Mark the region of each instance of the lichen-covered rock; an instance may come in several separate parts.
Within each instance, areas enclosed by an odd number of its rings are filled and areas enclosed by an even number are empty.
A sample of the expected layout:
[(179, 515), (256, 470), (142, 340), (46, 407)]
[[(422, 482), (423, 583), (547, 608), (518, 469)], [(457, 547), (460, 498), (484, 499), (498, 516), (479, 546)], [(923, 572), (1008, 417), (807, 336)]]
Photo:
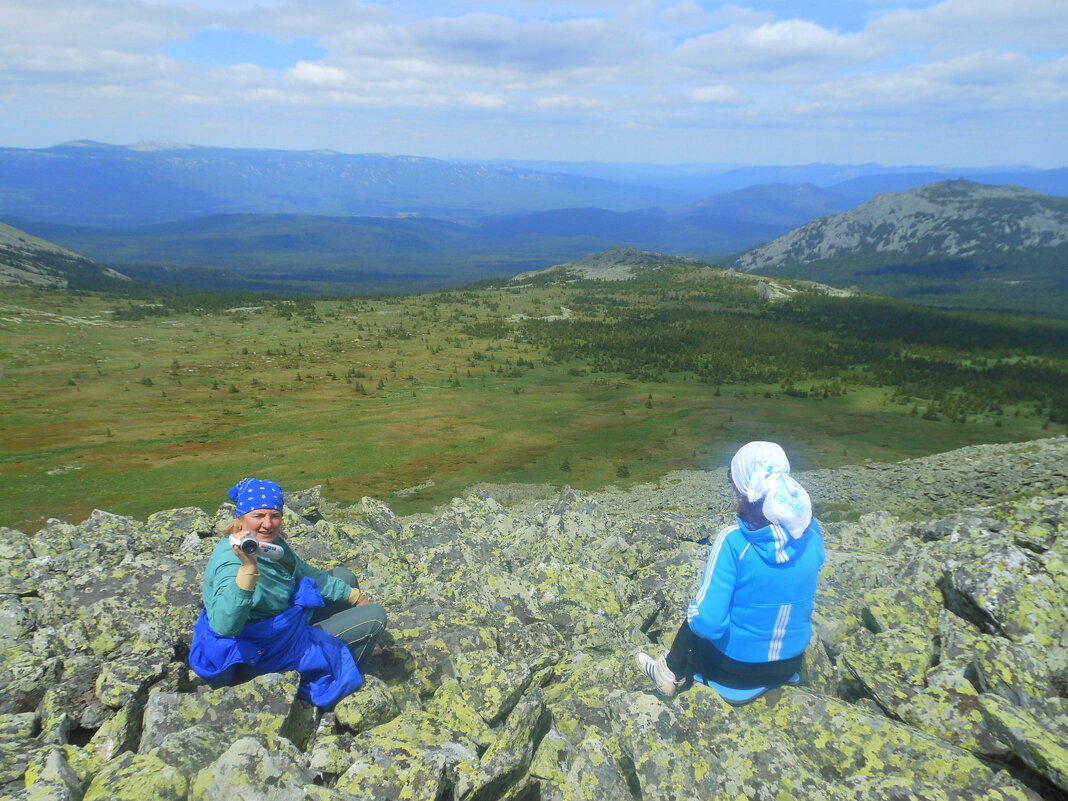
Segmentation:
[(19, 795), (27, 801), (78, 801), (82, 799), (85, 787), (83, 779), (69, 763), (64, 752), (58, 748), (51, 748), (42, 754), (32, 775), (27, 771), (25, 791)]
[[(861, 779), (869, 795), (856, 797), (893, 797), (895, 784), (906, 783), (915, 797), (938, 797), (947, 786), (970, 797), (980, 797), (992, 789), (1005, 786), (1005, 779), (973, 755), (936, 738), (884, 717), (867, 714), (854, 706), (808, 693), (801, 689), (786, 688), (775, 695), (769, 695), (738, 711), (736, 725), (717, 738), (720, 748), (757, 730), (765, 737), (785, 740), (803, 763), (806, 771), (813, 771), (841, 793)], [(1010, 782), (1008, 786), (1018, 793), (1021, 789)]]
[(514, 662), (494, 651), (474, 651), (459, 653), (454, 660), (456, 674), (462, 694), (486, 722), (492, 725), (504, 718), (511, 710), (530, 682), (532, 674), (526, 664)]
[(409, 712), (365, 733), (354, 743), (351, 766), (337, 781), (336, 788), (368, 801), (386, 801), (391, 798), (406, 801), (435, 801), (443, 796), (448, 788), (454, 786), (460, 765), (478, 763), (478, 755), (474, 744), (459, 734), (446, 729), (433, 719), (421, 713)]
[(78, 798), (82, 795), (92, 778), (104, 766), (104, 761), (98, 759), (77, 746), (69, 745), (47, 746), (37, 749), (33, 754), (26, 767), (24, 781), (25, 786), (29, 788), (42, 781), (53, 785), (61, 772), (64, 777), (61, 782), (67, 785), (70, 776), (67, 772), (68, 767), (76, 780)]
[(166, 674), (167, 667), (172, 660), (173, 654), (150, 649), (142, 649), (121, 654), (102, 664), (95, 686), (96, 698), (104, 705), (117, 709), (127, 705), (136, 700), (144, 700), (148, 689)]
[(0, 650), (0, 714), (35, 712), (48, 688), (58, 682), (63, 670), (63, 660), (56, 656), (41, 657), (25, 647), (14, 647)]
[(16, 641), (28, 635), (36, 625), (36, 619), (31, 607), (16, 597), (5, 597), (0, 599), (0, 642), (7, 640)]
[(602, 801), (606, 799), (619, 799), (623, 801), (632, 797), (623, 766), (607, 745), (597, 736), (591, 734), (580, 742), (575, 748), (570, 769), (559, 796), (564, 801)]
[(497, 735), (476, 708), (469, 703), (459, 681), (448, 678), (425, 705), (424, 710), (427, 715), (448, 730), (463, 732), (479, 749), (484, 749), (494, 742)]
[(107, 763), (94, 777), (85, 794), (83, 801), (142, 801), (149, 798), (159, 801), (185, 801), (189, 785), (188, 780), (178, 771), (154, 756), (146, 754), (135, 754), (127, 752)]
[(1016, 642), (1033, 642), (1042, 646), (1062, 645), (1061, 634), (1068, 629), (1068, 607), (1063, 603), (1064, 591), (1045, 569), (1040, 559), (1032, 552), (1010, 543), (1006, 545), (996, 535), (971, 538), (958, 542), (944, 568), (945, 590), (952, 611), (975, 622), (984, 631), (1011, 639)]
[(521, 796), (525, 788), (531, 784), (531, 780), (526, 774), (535, 751), (549, 727), (550, 716), (546, 707), (544, 692), (536, 688), (518, 702), (502, 725), (495, 739), (482, 755), (477, 765), (462, 761), (457, 767), (456, 798), (466, 801), (490, 801), (496, 798)]
[(863, 686), (868, 694), (890, 713), (900, 716), (900, 710), (925, 688), (927, 669), (932, 664), (935, 650), (934, 642), (925, 630), (913, 628), (901, 628), (881, 632), (866, 640), (862, 645), (847, 650), (839, 656), (844, 666)]
[(234, 738), (202, 724), (194, 724), (166, 735), (160, 743), (150, 748), (147, 752), (157, 757), (180, 772), (191, 781), (204, 769), (211, 765), (229, 745)]
[(95, 730), (84, 749), (102, 762), (106, 762), (125, 751), (136, 751), (141, 733), (143, 707), (140, 702), (132, 702), (117, 710)]
[(173, 546), (174, 542), (183, 540), (191, 534), (201, 538), (212, 537), (215, 533), (214, 521), (204, 510), (197, 507), (186, 507), (158, 512), (148, 516), (145, 525), (151, 535), (158, 537), (161, 545)]
[(363, 521), (371, 528), (381, 534), (398, 534), (402, 529), (401, 521), (388, 505), (379, 500), (366, 496), (361, 499), (361, 508)]
[(0, 527), (0, 562), (21, 562), (35, 557), (30, 537), (22, 531), (5, 527)]
[[(660, 698), (650, 693), (635, 694), (616, 691), (609, 697), (609, 712), (618, 735), (620, 752), (612, 755), (617, 765), (633, 766), (633, 779), (643, 799), (697, 799), (718, 797), (728, 791), (722, 764), (703, 738), (695, 739), (692, 731), (679, 718), (694, 709), (692, 703), (701, 691), (692, 692), (679, 710), (670, 707)], [(713, 711), (712, 718), (727, 719), (726, 703), (717, 701), (725, 709)], [(742, 792), (739, 785), (733, 795)]]
[(1029, 766), (1037, 771), (1062, 790), (1068, 791), (1068, 710), (1061, 698), (1059, 714), (1037, 716), (1009, 703), (999, 696), (984, 693), (980, 701), (987, 725), (998, 738), (1009, 744), (1013, 752)]
[(166, 746), (167, 738), (176, 735), (193, 726), (199, 725), (216, 732), (224, 746), (240, 736), (278, 734), (303, 747), (310, 732), (313, 708), (296, 696), (300, 677), (294, 672), (261, 675), (243, 684), (200, 693), (182, 693), (160, 692), (151, 694), (146, 705), (143, 731), (139, 753), (148, 753), (153, 749)]
[(39, 737), (43, 742), (58, 743), (67, 742), (67, 737), (71, 730), (81, 727), (90, 730), (95, 729), (113, 713), (96, 699), (95, 687), (100, 668), (100, 662), (82, 657), (74, 656), (64, 662), (61, 678), (45, 690), (38, 708), (41, 730)]
[(75, 575), (44, 583), (41, 591), (47, 601), (38, 614), (40, 628), (47, 627), (49, 639), (59, 638), (68, 653), (107, 657), (131, 644), (177, 645), (188, 642), (200, 603), (200, 581), (193, 568), (154, 554), (127, 557), (114, 566), (96, 565), (87, 569), (83, 564)]
[(965, 659), (941, 663), (927, 672), (927, 685), (895, 709), (901, 719), (920, 730), (933, 735), (944, 741), (967, 749), (977, 754), (995, 757), (1005, 757), (1009, 748), (992, 734), (985, 725), (978, 692), (967, 678), (969, 665)]
[(304, 787), (312, 783), (313, 776), (300, 764), (302, 754), (285, 738), (270, 736), (265, 738), (243, 737), (237, 740), (211, 765), (200, 772), (193, 784), (189, 801), (302, 801), (307, 798)]
[(495, 801), (753, 799), (1034, 801), (1064, 793), (1065, 691), (1068, 673), (1068, 439), (983, 447), (893, 465), (860, 465), (799, 475), (818, 504), (858, 518), (824, 525), (828, 553), (799, 687), (775, 689), (747, 707), (731, 708), (711, 689), (691, 685), (669, 700), (657, 696), (632, 661), (635, 651), (662, 653), (683, 623), (715, 534), (735, 519), (732, 494), (719, 473), (676, 472), (650, 485), (593, 494), (510, 492), (507, 509), (485, 487), (432, 513), (402, 519), (373, 498), (345, 511), (323, 498), (319, 488), (289, 493), (283, 522), (294, 549), (318, 567), (348, 566), (389, 615), (390, 625), (364, 667), (366, 685), (326, 713), (296, 698), (297, 675), (277, 673), (213, 691), (182, 665), (200, 603), (200, 576), (221, 525), (233, 520), (233, 506), (224, 503), (213, 517), (194, 508), (158, 512), (143, 522), (98, 511), (77, 525), (51, 519), (36, 535), (0, 530), (0, 800), (81, 801), (81, 796), (119, 798)]
[(978, 690), (999, 695), (1017, 705), (1026, 708), (1035, 700), (1057, 695), (1057, 675), (1064, 675), (1049, 659), (1057, 656), (1057, 649), (1041, 648), (1032, 644), (1017, 645), (999, 637), (985, 635), (974, 639), (966, 653), (971, 658), (971, 672)]
[(20, 559), (10, 560), (0, 559), (0, 594), (18, 597), (31, 596), (37, 591), (42, 575), (47, 573), (47, 565), (42, 565), (33, 561), (27, 561)]
[(877, 633), (895, 629), (913, 629), (933, 634), (936, 630), (942, 605), (942, 594), (934, 584), (926, 588), (920, 588), (911, 582), (907, 585), (896, 587), (880, 587), (863, 593), (863, 604), (862, 616), (866, 625)]
[(461, 653), (495, 649), (493, 630), (488, 626), (481, 626), (470, 615), (447, 607), (428, 604), (416, 604), (390, 616), (390, 626), (388, 632), (393, 644), (382, 663), (384, 677), (389, 681), (394, 676), (404, 676), (402, 687), (423, 699), (431, 697), (444, 679), (453, 673), (453, 659)]
[(316, 486), (301, 490), (287, 492), (285, 496), (285, 505), (291, 509), (298, 515), (310, 523), (314, 523), (322, 519), (319, 508), (323, 505), (322, 486)]
[(388, 686), (378, 677), (369, 675), (364, 677), (364, 682), (360, 691), (342, 699), (335, 707), (334, 712), (337, 722), (352, 734), (357, 734), (385, 723), (400, 715), (400, 710)]

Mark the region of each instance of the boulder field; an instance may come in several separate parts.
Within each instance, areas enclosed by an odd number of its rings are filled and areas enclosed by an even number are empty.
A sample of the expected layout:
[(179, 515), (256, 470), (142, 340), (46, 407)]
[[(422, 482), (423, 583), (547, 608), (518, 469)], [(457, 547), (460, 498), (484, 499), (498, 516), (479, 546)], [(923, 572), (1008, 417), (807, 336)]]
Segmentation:
[(633, 665), (636, 651), (659, 654), (682, 621), (708, 552), (707, 539), (734, 518), (722, 470), (670, 474), (654, 485), (597, 493), (556, 490), (545, 499), (512, 486), (480, 486), (434, 514), (400, 518), (378, 499), (342, 509), (311, 489), (288, 494), (284, 532), (296, 551), (319, 567), (349, 566), (389, 614), (389, 628), (365, 671), (365, 686), (326, 712), (297, 699), (297, 674), (269, 674), (240, 685), (213, 690), (190, 672), (185, 661), (200, 602), (201, 573), (231, 508), (166, 510), (141, 521), (97, 511), (78, 525), (53, 519), (35, 535), (0, 529), (0, 799), (46, 801), (207, 801), (240, 799), (342, 801), (627, 801), (735, 799), (1068, 799), (1068, 441), (1062, 438), (1005, 446), (978, 446), (920, 460), (796, 474), (823, 515), (828, 554), (815, 615), (816, 633), (798, 686), (776, 689), (748, 706), (731, 708), (711, 689), (695, 686), (663, 700)]

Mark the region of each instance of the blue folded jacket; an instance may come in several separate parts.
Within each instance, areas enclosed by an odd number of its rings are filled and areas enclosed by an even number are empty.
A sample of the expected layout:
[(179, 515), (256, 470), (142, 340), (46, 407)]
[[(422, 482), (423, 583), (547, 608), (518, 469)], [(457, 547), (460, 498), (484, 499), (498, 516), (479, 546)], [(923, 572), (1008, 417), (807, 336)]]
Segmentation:
[(195, 625), (189, 663), (195, 673), (217, 687), (232, 682), (237, 666), (243, 666), (245, 675), (253, 676), (297, 669), (301, 678), (298, 696), (320, 707), (329, 708), (362, 685), (362, 676), (348, 648), (340, 639), (308, 623), (308, 610), (323, 607), (325, 602), (313, 579), (305, 576), (298, 584), (290, 608), (276, 616), (245, 625), (237, 637), (224, 637), (213, 631), (203, 610)]

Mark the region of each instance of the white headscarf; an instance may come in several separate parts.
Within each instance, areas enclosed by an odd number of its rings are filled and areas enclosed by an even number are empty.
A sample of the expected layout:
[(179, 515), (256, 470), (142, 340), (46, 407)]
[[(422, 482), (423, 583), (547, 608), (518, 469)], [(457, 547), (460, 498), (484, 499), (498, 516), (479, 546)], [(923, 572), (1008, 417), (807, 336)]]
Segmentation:
[(752, 503), (763, 500), (763, 513), (769, 522), (783, 528), (795, 539), (799, 539), (812, 520), (811, 499), (804, 488), (789, 476), (790, 466), (784, 450), (774, 442), (754, 441), (743, 446), (732, 459), (730, 468), (732, 480), (738, 491)]

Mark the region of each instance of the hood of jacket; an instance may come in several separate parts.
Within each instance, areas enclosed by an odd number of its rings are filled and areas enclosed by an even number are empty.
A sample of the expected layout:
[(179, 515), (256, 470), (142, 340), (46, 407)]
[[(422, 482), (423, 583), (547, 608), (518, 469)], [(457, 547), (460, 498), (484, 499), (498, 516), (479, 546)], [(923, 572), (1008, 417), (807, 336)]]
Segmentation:
[(749, 544), (746, 550), (754, 550), (766, 563), (774, 565), (785, 565), (795, 561), (813, 539), (813, 529), (819, 530), (815, 517), (800, 537), (793, 538), (786, 529), (777, 524), (771, 524), (751, 530), (739, 516), (738, 521), (739, 529)]

